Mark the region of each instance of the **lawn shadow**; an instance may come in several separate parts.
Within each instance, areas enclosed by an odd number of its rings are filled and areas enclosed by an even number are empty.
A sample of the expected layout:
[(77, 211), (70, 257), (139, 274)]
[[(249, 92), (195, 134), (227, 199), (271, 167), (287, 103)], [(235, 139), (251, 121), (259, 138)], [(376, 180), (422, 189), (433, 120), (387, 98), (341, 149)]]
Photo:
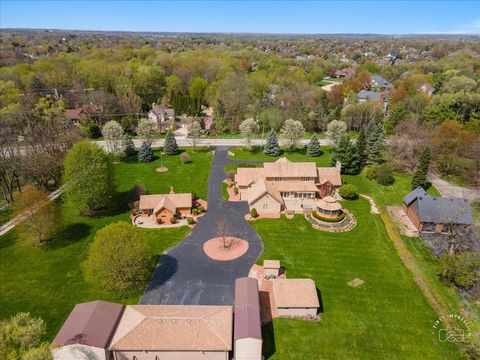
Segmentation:
[(114, 193), (111, 203), (111, 205), (98, 212), (95, 216), (113, 216), (117, 215), (122, 214), (129, 211), (128, 200), (129, 202), (129, 194), (131, 190), (127, 191), (119, 192)]
[(167, 281), (177, 272), (178, 268), (178, 261), (174, 257), (164, 254), (159, 257), (151, 279), (147, 287), (146, 292), (153, 290), (160, 287)]
[(84, 223), (74, 223), (67, 225), (57, 234), (48, 242), (48, 249), (54, 249), (64, 247), (82, 240), (89, 235), (91, 230), (92, 226)]
[(263, 336), (262, 352), (264, 356), (265, 359), (267, 359), (274, 355), (276, 351), (275, 338), (273, 322), (271, 320), (270, 322), (264, 323), (262, 326), (262, 338)]
[(324, 313), (324, 308), (323, 301), (321, 293), (321, 291), (317, 286), (316, 289), (317, 295), (319, 302), (319, 307), (317, 313), (317, 315), (321, 313)]
[(9, 232), (1, 236), (0, 237), (0, 249), (3, 248), (5, 248), (9, 246), (14, 245), (16, 241), (16, 237), (14, 236), (13, 236), (12, 232)]

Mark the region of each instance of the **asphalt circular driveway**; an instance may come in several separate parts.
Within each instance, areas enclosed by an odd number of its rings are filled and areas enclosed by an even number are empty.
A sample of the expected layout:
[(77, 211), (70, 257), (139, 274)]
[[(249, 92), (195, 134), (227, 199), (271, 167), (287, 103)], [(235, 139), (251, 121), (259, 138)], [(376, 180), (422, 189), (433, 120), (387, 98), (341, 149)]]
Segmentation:
[[(217, 147), (208, 183), (208, 211), (182, 242), (160, 257), (150, 282), (140, 302), (142, 304), (232, 305), (234, 301), (234, 284), (236, 278), (247, 276), (250, 269), (263, 250), (263, 244), (258, 235), (243, 216), (249, 211), (247, 202), (229, 202), (222, 199), (221, 190), (222, 182), (225, 178), (224, 165), (232, 163), (254, 163), (256, 162), (229, 160), (227, 156), (228, 147)], [(210, 259), (203, 251), (203, 244), (211, 238), (217, 236), (216, 231), (217, 222), (223, 220), (228, 224), (229, 235), (247, 240), (249, 244), (249, 248), (245, 255), (235, 260), (224, 262)]]

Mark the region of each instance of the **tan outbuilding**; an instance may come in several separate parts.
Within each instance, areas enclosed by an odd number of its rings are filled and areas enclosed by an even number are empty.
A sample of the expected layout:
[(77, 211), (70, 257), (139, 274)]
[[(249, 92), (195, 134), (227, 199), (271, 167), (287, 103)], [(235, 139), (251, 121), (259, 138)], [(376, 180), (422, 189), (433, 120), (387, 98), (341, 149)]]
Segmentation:
[(314, 281), (310, 279), (278, 279), (273, 281), (273, 293), (277, 316), (298, 317), (303, 317), (307, 316), (316, 317), (319, 306), (319, 301)]
[(257, 279), (248, 277), (237, 279), (235, 283), (234, 332), (234, 360), (262, 360), (262, 339), (258, 283)]
[(229, 360), (229, 353), (232, 349), (233, 321), (232, 306), (170, 305), (131, 305), (126, 307), (122, 317), (111, 342), (110, 348), (113, 352), (113, 360), (178, 360), (182, 359), (197, 360)]
[(263, 261), (264, 275), (266, 277), (272, 277), (272, 276), (276, 278), (279, 276), (280, 266), (280, 261), (278, 260), (265, 260)]
[(191, 215), (192, 201), (192, 197), (191, 193), (172, 193), (168, 194), (148, 195), (140, 195), (139, 208), (145, 216), (154, 216), (156, 222), (160, 224), (165, 223), (170, 223), (173, 217), (178, 216), (182, 217)]

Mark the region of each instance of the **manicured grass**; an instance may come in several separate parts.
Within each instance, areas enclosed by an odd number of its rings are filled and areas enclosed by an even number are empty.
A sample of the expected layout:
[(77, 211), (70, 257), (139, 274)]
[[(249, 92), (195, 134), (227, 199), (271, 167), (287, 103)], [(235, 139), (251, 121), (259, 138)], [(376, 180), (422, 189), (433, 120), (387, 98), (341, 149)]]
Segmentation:
[[(400, 205), (403, 201), (403, 197), (411, 191), (411, 175), (398, 173), (394, 174), (395, 180), (394, 184), (387, 186), (380, 185), (374, 180), (369, 180), (365, 175), (365, 170), (360, 175), (352, 176), (342, 175), (342, 179), (344, 183), (350, 183), (355, 185), (358, 187), (359, 193), (370, 195), (373, 197), (378, 204), (387, 206), (392, 205)], [(433, 196), (441, 196), (433, 185), (426, 191)]]
[[(208, 179), (213, 157), (208, 155), (209, 150), (205, 149), (197, 149), (195, 153), (189, 148), (187, 152), (192, 162), (183, 165), (180, 160), (180, 155), (170, 156), (164, 154), (160, 160), (160, 151), (156, 150), (155, 153), (156, 160), (149, 163), (138, 163), (136, 156), (131, 157), (115, 165), (115, 178), (119, 192), (127, 192), (136, 184), (140, 184), (144, 185), (148, 193), (152, 194), (159, 193), (168, 193), (170, 190), (170, 186), (174, 186), (174, 191), (178, 193), (183, 192), (195, 192), (197, 196), (207, 200)], [(158, 173), (154, 170), (161, 166), (163, 161), (163, 165), (169, 169), (166, 173)]]
[(306, 155), (306, 148), (303, 148), (292, 150), (286, 148), (282, 149), (282, 154), (277, 157), (273, 157), (265, 155), (258, 147), (253, 148), (251, 151), (242, 147), (235, 147), (229, 150), (235, 154), (235, 156), (229, 158), (236, 160), (251, 160), (269, 162), (276, 161), (281, 157), (285, 157), (291, 161), (298, 162), (314, 162), (320, 167), (326, 167), (331, 166), (330, 162), (331, 156), (331, 147), (321, 146), (323, 153), (320, 157), (310, 157)]
[[(386, 233), (384, 225), (379, 216), (370, 215), (368, 202), (362, 198), (355, 201), (343, 202), (344, 206), (353, 212), (359, 223), (353, 231), (345, 233), (325, 233), (314, 230), (304, 218), (297, 216), (292, 220), (263, 219), (252, 223), (265, 244), (265, 250), (260, 259), (280, 259), (287, 272), (289, 278), (313, 278), (320, 292), (323, 311), (321, 321), (317, 323), (286, 319), (274, 319), (273, 326), (264, 328), (266, 357), (273, 359), (455, 359), (459, 356), (457, 347), (451, 343), (441, 343), (432, 335), (431, 328), (438, 316), (427, 303), (411, 274), (403, 265)], [(357, 277), (366, 282), (356, 289), (346, 283)]]
[(226, 183), (222, 183), (222, 197), (224, 200), (228, 200), (229, 199), (229, 195), (227, 190), (228, 186)]
[[(141, 294), (125, 297), (111, 293), (95, 285), (84, 281), (81, 265), (87, 255), (89, 245), (93, 240), (96, 232), (107, 224), (118, 221), (130, 221), (125, 199), (125, 193), (138, 183), (144, 184), (150, 193), (168, 192), (170, 185), (174, 185), (176, 191), (194, 191), (200, 196), (206, 199), (207, 183), (211, 161), (205, 150), (194, 153), (188, 151), (193, 163), (182, 165), (178, 156), (170, 157), (164, 156), (164, 165), (170, 169), (166, 174), (155, 173), (154, 169), (159, 166), (159, 160), (148, 164), (139, 163), (133, 158), (114, 165), (118, 194), (116, 204), (116, 213), (92, 218), (81, 216), (59, 199), (65, 228), (59, 243), (41, 247), (36, 247), (19, 240), (15, 230), (0, 238), (0, 320), (9, 317), (20, 311), (29, 312), (44, 319), (47, 325), (47, 340), (51, 340), (76, 303), (100, 299), (119, 302), (127, 304), (138, 303)], [(187, 227), (160, 229), (140, 229), (151, 245), (153, 253), (157, 256), (183, 239), (191, 229)]]

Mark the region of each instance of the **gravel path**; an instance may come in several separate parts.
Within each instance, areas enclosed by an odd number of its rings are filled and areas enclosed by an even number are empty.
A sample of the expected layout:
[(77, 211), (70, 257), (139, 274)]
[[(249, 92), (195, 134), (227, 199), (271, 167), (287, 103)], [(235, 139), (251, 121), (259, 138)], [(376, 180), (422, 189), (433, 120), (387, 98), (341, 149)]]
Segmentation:
[(470, 200), (470, 202), (480, 202), (480, 189), (468, 188), (458, 186), (450, 183), (442, 179), (437, 175), (433, 173), (428, 173), (428, 179), (437, 189), (443, 197), (461, 197), (466, 198)]

